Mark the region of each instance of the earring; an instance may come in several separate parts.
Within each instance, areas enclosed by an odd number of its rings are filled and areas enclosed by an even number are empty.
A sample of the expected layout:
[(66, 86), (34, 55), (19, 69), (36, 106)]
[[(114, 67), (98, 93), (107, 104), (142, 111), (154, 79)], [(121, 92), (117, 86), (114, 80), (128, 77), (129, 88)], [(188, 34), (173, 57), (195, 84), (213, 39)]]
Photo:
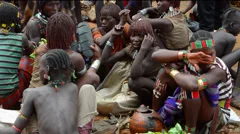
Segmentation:
[(50, 76), (48, 74), (44, 74), (44, 79), (50, 80)]

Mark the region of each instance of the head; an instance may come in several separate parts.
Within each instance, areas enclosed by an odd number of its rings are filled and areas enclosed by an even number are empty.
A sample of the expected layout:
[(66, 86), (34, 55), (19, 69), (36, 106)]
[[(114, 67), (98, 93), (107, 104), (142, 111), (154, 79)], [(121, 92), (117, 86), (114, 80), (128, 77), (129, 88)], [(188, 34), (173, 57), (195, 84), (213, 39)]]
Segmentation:
[[(190, 40), (191, 52), (200, 52), (200, 51), (206, 54), (207, 55), (211, 56), (213, 61), (215, 61), (216, 57), (216, 53), (214, 47), (214, 41), (212, 36), (210, 32), (202, 30), (198, 30), (200, 31), (195, 32), (192, 36)], [(210, 68), (212, 64), (199, 64), (200, 70), (206, 70), (210, 69)]]
[(52, 16), (53, 14), (57, 13), (60, 8), (60, 1), (58, 0), (39, 0), (38, 2), (39, 10), (41, 13), (48, 17)]
[(222, 17), (223, 19), (222, 26), (223, 24), (223, 26), (227, 31), (228, 32), (234, 35), (235, 36), (237, 36), (240, 32), (240, 11), (234, 8), (230, 8), (226, 10)]
[(133, 22), (130, 27), (129, 31), (130, 39), (132, 46), (136, 49), (140, 49), (141, 45), (145, 35), (150, 34), (153, 38), (154, 36), (154, 34), (151, 23), (147, 20), (140, 20)]
[(50, 17), (47, 24), (46, 31), (46, 37), (48, 44), (48, 48), (51, 49), (57, 49), (57, 48), (66, 50), (70, 48), (73, 41), (73, 36), (75, 32), (75, 26), (73, 21), (71, 18), (71, 17), (64, 13), (59, 12)]
[(0, 28), (1, 28), (5, 29), (10, 30), (17, 26), (19, 23), (20, 25), (19, 12), (18, 7), (17, 7), (14, 5), (10, 3), (6, 2), (0, 2)]
[(119, 13), (121, 10), (119, 6), (115, 4), (111, 3), (108, 3), (110, 4), (105, 4), (107, 5), (103, 6), (100, 12), (100, 21), (102, 29), (106, 32), (109, 32), (115, 25), (119, 23), (120, 19)]
[(159, 12), (168, 12), (170, 6), (172, 6), (174, 8), (179, 8), (180, 6), (180, 0), (158, 0), (157, 3), (157, 8)]
[(47, 74), (49, 77), (50, 75), (50, 81), (58, 80), (62, 80), (65, 82), (66, 82), (70, 81), (71, 77), (72, 69), (73, 71), (73, 66), (68, 55), (64, 50), (60, 49), (53, 49), (51, 50), (50, 50), (45, 54), (41, 57), (40, 62), (40, 71), (39, 69), (40, 78), (43, 84), (47, 84), (48, 80), (44, 78), (44, 74)]

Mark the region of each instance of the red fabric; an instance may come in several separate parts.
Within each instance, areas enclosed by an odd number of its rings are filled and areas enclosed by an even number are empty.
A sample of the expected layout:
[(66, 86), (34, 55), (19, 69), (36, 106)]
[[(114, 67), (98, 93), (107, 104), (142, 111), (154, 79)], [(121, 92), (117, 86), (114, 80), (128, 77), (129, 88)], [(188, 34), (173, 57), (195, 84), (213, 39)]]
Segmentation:
[(20, 69), (19, 68), (18, 74), (19, 80), (19, 84), (17, 89), (10, 95), (6, 97), (0, 98), (0, 105), (3, 105), (3, 108), (6, 109), (10, 108), (15, 105), (16, 105), (18, 101), (22, 98), (23, 91), (27, 88), (28, 88), (30, 80), (31, 80), (31, 75), (24, 71)]
[(29, 58), (30, 57), (24, 56), (21, 59), (19, 66), (18, 74), (19, 82), (17, 89), (10, 95), (2, 98), (0, 98), (0, 105), (3, 105), (3, 108), (6, 109), (10, 108), (16, 104), (22, 98), (23, 92), (25, 89), (29, 87), (33, 65), (34, 60)]
[(123, 3), (124, 7), (128, 4), (128, 0), (123, 0)]
[(94, 119), (91, 120), (91, 121), (84, 126), (82, 127), (78, 127), (78, 130), (79, 134), (90, 134), (91, 132)]

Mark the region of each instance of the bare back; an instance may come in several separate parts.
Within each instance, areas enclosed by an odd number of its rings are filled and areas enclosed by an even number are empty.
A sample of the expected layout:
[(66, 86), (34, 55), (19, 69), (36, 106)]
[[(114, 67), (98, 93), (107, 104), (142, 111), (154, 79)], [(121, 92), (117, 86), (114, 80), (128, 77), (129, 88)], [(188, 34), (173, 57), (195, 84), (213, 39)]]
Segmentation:
[(78, 90), (76, 85), (72, 83), (68, 83), (59, 87), (59, 91), (56, 91), (56, 90), (52, 85), (48, 85), (41, 87), (33, 89), (30, 89), (28, 95), (34, 96), (33, 103), (37, 115), (39, 127), (39, 132), (43, 134), (76, 134), (78, 133), (77, 128), (78, 106)]

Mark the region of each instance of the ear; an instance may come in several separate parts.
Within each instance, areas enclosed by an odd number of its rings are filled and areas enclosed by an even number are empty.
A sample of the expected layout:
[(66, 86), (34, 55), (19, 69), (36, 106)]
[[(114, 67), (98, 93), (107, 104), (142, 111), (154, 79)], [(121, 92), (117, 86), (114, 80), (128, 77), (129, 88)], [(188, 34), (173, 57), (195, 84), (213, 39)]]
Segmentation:
[(235, 24), (236, 23), (232, 22), (229, 24), (230, 28), (233, 28)]

